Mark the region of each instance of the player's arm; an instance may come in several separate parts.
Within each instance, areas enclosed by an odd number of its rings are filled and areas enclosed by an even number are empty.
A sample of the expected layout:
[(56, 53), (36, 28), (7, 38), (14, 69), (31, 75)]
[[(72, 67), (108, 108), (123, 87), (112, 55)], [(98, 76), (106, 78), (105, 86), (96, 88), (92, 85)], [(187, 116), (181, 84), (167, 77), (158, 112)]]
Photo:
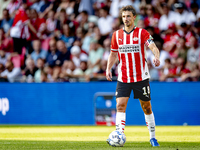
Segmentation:
[(117, 56), (118, 53), (116, 52), (111, 51), (111, 52), (108, 59), (106, 73), (106, 77), (108, 81), (112, 81), (112, 76), (111, 69), (115, 62), (116, 62)]
[(148, 47), (149, 47), (149, 48), (153, 53), (155, 57), (154, 58), (153, 62), (156, 67), (158, 67), (160, 64), (160, 58), (159, 60), (160, 54), (159, 49), (157, 47), (154, 42), (151, 42)]

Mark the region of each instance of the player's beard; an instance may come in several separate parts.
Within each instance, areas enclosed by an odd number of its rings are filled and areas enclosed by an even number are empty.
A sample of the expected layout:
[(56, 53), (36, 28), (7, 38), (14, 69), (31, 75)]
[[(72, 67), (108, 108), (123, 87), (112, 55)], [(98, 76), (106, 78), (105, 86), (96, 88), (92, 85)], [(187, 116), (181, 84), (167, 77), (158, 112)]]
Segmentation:
[(125, 22), (127, 23), (124, 23), (126, 27), (130, 27), (130, 23), (129, 22)]

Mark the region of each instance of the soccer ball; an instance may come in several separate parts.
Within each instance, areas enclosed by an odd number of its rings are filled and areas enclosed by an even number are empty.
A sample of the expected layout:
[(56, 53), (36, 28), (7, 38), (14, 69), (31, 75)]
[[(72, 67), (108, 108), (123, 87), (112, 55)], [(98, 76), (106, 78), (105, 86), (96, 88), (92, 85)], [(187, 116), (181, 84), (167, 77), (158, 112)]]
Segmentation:
[(123, 147), (126, 141), (126, 137), (124, 133), (120, 131), (114, 130), (116, 131), (111, 132), (107, 140), (107, 143), (112, 146), (115, 147)]

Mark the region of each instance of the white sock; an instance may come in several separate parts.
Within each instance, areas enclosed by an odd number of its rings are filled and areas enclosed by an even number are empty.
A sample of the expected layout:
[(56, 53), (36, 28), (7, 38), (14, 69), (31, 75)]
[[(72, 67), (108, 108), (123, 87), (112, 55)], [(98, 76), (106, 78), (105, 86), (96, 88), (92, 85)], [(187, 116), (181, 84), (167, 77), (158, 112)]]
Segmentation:
[(117, 112), (116, 115), (116, 130), (118, 130), (124, 133), (125, 125), (126, 117), (126, 113), (121, 112)]
[(145, 114), (145, 118), (146, 124), (148, 128), (150, 136), (150, 140), (151, 138), (155, 138), (155, 121), (153, 111), (152, 114), (148, 115)]

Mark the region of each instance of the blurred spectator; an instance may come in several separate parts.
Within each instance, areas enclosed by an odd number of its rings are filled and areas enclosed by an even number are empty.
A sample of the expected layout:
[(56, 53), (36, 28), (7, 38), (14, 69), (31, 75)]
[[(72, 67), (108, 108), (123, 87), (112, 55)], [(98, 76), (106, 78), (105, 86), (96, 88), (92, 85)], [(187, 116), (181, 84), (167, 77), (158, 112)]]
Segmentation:
[(76, 19), (78, 23), (79, 21), (79, 26), (83, 28), (84, 30), (88, 31), (88, 22), (89, 24), (88, 20), (89, 16), (87, 11), (83, 10), (77, 17)]
[(174, 54), (174, 52), (176, 48), (176, 42), (177, 44), (179, 37), (180, 39), (180, 36), (177, 31), (176, 28), (175, 24), (173, 22), (171, 25), (170, 23), (168, 30), (165, 31), (165, 33), (164, 38), (163, 36), (164, 42), (163, 49), (168, 52), (169, 52), (170, 56), (171, 57), (175, 57)]
[(0, 50), (0, 63), (4, 65), (5, 65), (8, 59), (10, 58), (10, 54), (5, 52), (6, 51)]
[(144, 18), (144, 21), (145, 27), (150, 26), (154, 27), (155, 31), (154, 29), (155, 33), (159, 34), (157, 33), (159, 33), (158, 23), (160, 16), (160, 15), (155, 12), (155, 8), (150, 4), (147, 4), (146, 7), (146, 12), (147, 16)]
[(144, 28), (143, 29), (145, 28), (144, 22), (145, 21), (141, 19), (137, 21), (137, 25), (136, 26), (140, 28)]
[(47, 74), (43, 69), (41, 72), (41, 82), (48, 82), (49, 81), (47, 75)]
[(84, 77), (84, 74), (82, 69), (80, 68), (76, 68), (74, 63), (72, 63), (74, 62), (70, 60), (68, 61), (64, 61), (64, 63), (62, 69), (62, 73), (60, 75), (61, 78), (66, 78), (64, 79), (70, 82), (73, 82), (78, 81), (78, 78), (83, 77)]
[(86, 74), (88, 75), (92, 73), (95, 73), (99, 71), (100, 63), (103, 56), (104, 51), (103, 48), (98, 45), (97, 40), (92, 40), (90, 44), (90, 48), (88, 62), (88, 69), (86, 70)]
[(160, 18), (158, 23), (158, 27), (160, 31), (160, 32), (165, 31), (167, 30), (170, 24), (175, 22), (175, 21), (174, 17), (175, 13), (174, 11), (170, 11), (170, 10), (169, 6), (165, 3), (163, 3), (162, 5), (161, 3), (161, 8), (163, 12), (162, 16)]
[(6, 9), (4, 9), (3, 12), (3, 18), (0, 24), (0, 28), (3, 28), (5, 33), (8, 33), (13, 23), (13, 19), (11, 17), (10, 19), (9, 11)]
[(47, 75), (47, 81), (50, 82), (57, 82), (58, 77), (60, 72), (60, 67), (54, 67), (50, 65), (46, 65), (44, 69), (44, 71)]
[(52, 3), (48, 0), (43, 0), (44, 2), (45, 3), (41, 6), (40, 11), (40, 12), (44, 12), (50, 5)]
[(80, 0), (80, 2), (79, 6), (78, 11), (81, 12), (85, 11), (88, 12), (89, 15), (92, 15), (94, 13), (93, 10), (93, 0)]
[(65, 42), (65, 44), (68, 50), (69, 49), (71, 48), (73, 43), (75, 40), (75, 27), (73, 23), (73, 22), (68, 23), (70, 24), (64, 24), (63, 27), (63, 34), (58, 35), (59, 39)]
[(45, 2), (42, 0), (35, 0), (34, 4), (31, 5), (31, 9), (35, 9), (38, 13), (42, 12), (40, 11), (42, 6), (43, 6)]
[(4, 64), (0, 63), (0, 75), (5, 69)]
[[(95, 79), (102, 81), (106, 81), (107, 80), (106, 77), (106, 72), (107, 64), (107, 60), (101, 60), (100, 64), (100, 68), (98, 72), (94, 73), (93, 72), (92, 80), (97, 80)], [(113, 69), (112, 74), (114, 80), (114, 78), (115, 74)]]
[(0, 74), (0, 78), (4, 78), (4, 79), (9, 81), (10, 82), (19, 82), (21, 78), (21, 69), (19, 68), (15, 68), (12, 62), (13, 61), (7, 61), (5, 65), (6, 70), (4, 71)]
[(53, 35), (54, 35), (54, 32), (57, 28), (58, 24), (58, 20), (56, 19), (55, 18), (55, 12), (52, 10), (51, 9), (48, 13), (48, 15), (46, 21), (46, 32), (48, 36)]
[(187, 59), (187, 55), (188, 47), (186, 47), (186, 39), (184, 37), (180, 37), (182, 38), (179, 38), (179, 40), (177, 44), (177, 46), (175, 52), (174, 52), (177, 57), (180, 57), (184, 59), (185, 62)]
[(9, 15), (10, 13), (11, 17), (15, 17), (14, 16), (16, 12), (19, 8), (22, 2), (22, 0), (11, 0), (7, 7), (8, 11), (9, 9)]
[(196, 35), (194, 36), (198, 38), (198, 44), (200, 44), (200, 22), (195, 22), (193, 28), (192, 26), (193, 33)]
[(61, 60), (59, 60), (59, 59), (61, 52), (58, 51), (56, 45), (57, 47), (56, 42), (56, 40), (55, 39), (51, 39), (49, 42), (49, 49), (46, 59), (47, 64), (54, 67), (56, 65), (61, 65)]
[(192, 22), (191, 17), (190, 19), (189, 13), (186, 9), (185, 11), (185, 7), (184, 3), (180, 2), (178, 2), (174, 4), (174, 7), (176, 11), (176, 14), (174, 15), (175, 23), (178, 29), (179, 29), (181, 24), (183, 23), (187, 23), (185, 24), (190, 25)]
[(41, 72), (43, 71), (45, 62), (44, 59), (40, 58), (38, 58), (37, 61), (37, 66), (38, 70), (35, 72), (34, 77), (34, 81), (37, 83), (41, 83), (42, 82), (41, 79)]
[(47, 53), (48, 52), (41, 49), (41, 44), (40, 40), (34, 40), (33, 43), (33, 50), (35, 50), (31, 53), (31, 57), (34, 61), (36, 65), (37, 63), (37, 59), (39, 58), (46, 59)]
[(3, 29), (4, 28), (0, 28), (0, 50), (2, 50), (6, 52), (13, 52), (13, 42), (12, 38), (8, 37), (9, 38), (5, 37), (5, 33)]
[(146, 3), (145, 5), (142, 1), (142, 3), (140, 3), (139, 10), (140, 19), (143, 20), (144, 20), (144, 19), (146, 16)]
[(65, 45), (64, 41), (60, 40), (57, 42), (57, 48), (60, 53), (61, 53), (58, 58), (60, 61), (61, 62), (57, 65), (62, 65), (65, 60), (70, 60), (70, 56), (71, 54), (70, 50), (67, 49)]
[(27, 58), (25, 63), (26, 65), (26, 69), (25, 67), (24, 72), (25, 72), (22, 78), (22, 82), (28, 82), (29, 83), (34, 82), (34, 77), (35, 73), (38, 69), (35, 65), (34, 60), (33, 59), (29, 57), (30, 58)]
[(44, 34), (44, 32), (46, 29), (45, 19), (43, 18), (39, 18), (37, 11), (35, 9), (31, 9), (30, 12), (31, 19), (30, 21), (36, 31), (36, 33), (35, 33), (32, 31), (30, 31), (31, 35), (31, 39), (30, 40), (32, 41), (38, 39), (44, 39), (46, 38)]
[(92, 37), (93, 39), (95, 35), (94, 31), (96, 27), (94, 23), (89, 23), (89, 27), (88, 31), (84, 37), (82, 41), (82, 47), (81, 47), (85, 52), (89, 53), (90, 42), (92, 39)]
[(113, 17), (109, 15), (109, 11), (107, 7), (104, 7), (100, 9), (100, 17), (98, 21), (98, 25), (101, 35), (103, 38), (103, 39), (107, 38), (109, 34), (112, 30), (112, 26), (111, 25), (114, 20), (114, 19)]
[(20, 8), (16, 13), (13, 24), (10, 31), (10, 35), (13, 39), (14, 45), (14, 51), (21, 55), (22, 51), (22, 48), (25, 47), (26, 47), (26, 39), (30, 39), (30, 37), (29, 28), (33, 33), (37, 34), (37, 32), (35, 28), (34, 28), (30, 22), (30, 21), (26, 13), (27, 5), (24, 1), (22, 5)]
[(195, 21), (200, 21), (200, 12), (199, 5), (195, 2), (194, 2), (190, 4), (191, 13), (190, 11), (189, 16), (191, 19), (192, 23), (197, 22)]
[(200, 81), (200, 63), (198, 64), (196, 64), (192, 70), (191, 73), (187, 73), (182, 75), (181, 77), (181, 81)]
[(59, 33), (59, 31), (62, 31), (63, 29), (63, 25), (67, 23), (68, 20), (66, 12), (64, 9), (61, 9), (57, 14), (59, 15), (54, 17), (57, 18), (58, 18), (58, 22), (56, 27), (58, 31), (55, 32)]
[(200, 59), (200, 47), (198, 45), (197, 39), (193, 36), (192, 38), (191, 36), (190, 43), (190, 47), (192, 47), (188, 50), (187, 55), (187, 62), (190, 67), (191, 67), (196, 64), (197, 64), (197, 63)]
[(83, 28), (79, 27), (78, 27), (76, 31), (76, 39), (80, 40), (80, 42), (83, 38), (84, 39), (85, 34), (85, 30)]
[(74, 45), (71, 49), (71, 59), (75, 65), (75, 66), (79, 68), (80, 66), (80, 62), (83, 61), (87, 61), (88, 60), (88, 56), (84, 53), (82, 53), (80, 47), (75, 45), (75, 47)]
[(110, 52), (110, 48), (111, 42), (109, 38), (108, 38), (104, 40), (103, 45), (104, 49), (103, 58), (101, 59), (105, 60), (109, 60), (108, 59)]
[(170, 77), (173, 77), (175, 74), (174, 70), (175, 68), (175, 59), (170, 60), (172, 59), (166, 59), (165, 62), (165, 66), (164, 64), (163, 69), (160, 73), (160, 76), (159, 81), (165, 81), (172, 82), (173, 80), (174, 79)]
[(187, 29), (189, 29), (186, 23), (182, 23), (180, 26), (180, 30), (178, 32), (180, 36), (185, 37), (186, 41), (186, 43), (185, 43), (188, 48), (190, 43), (190, 38), (195, 35), (190, 31)]
[(75, 1), (71, 0), (61, 0), (61, 2), (57, 10), (58, 11), (62, 10), (60, 9), (65, 9), (65, 10), (67, 14), (67, 15), (71, 15), (74, 11)]
[(12, 1), (10, 0), (0, 0), (0, 5), (1, 3), (0, 8), (0, 21), (3, 17), (3, 10), (7, 8), (8, 4)]
[(115, 18), (119, 17), (120, 12), (119, 14), (119, 12), (120, 8), (127, 5), (131, 5), (135, 8), (137, 13), (139, 13), (139, 7), (140, 3), (139, 0), (112, 0), (110, 8), (110, 12), (111, 16)]

